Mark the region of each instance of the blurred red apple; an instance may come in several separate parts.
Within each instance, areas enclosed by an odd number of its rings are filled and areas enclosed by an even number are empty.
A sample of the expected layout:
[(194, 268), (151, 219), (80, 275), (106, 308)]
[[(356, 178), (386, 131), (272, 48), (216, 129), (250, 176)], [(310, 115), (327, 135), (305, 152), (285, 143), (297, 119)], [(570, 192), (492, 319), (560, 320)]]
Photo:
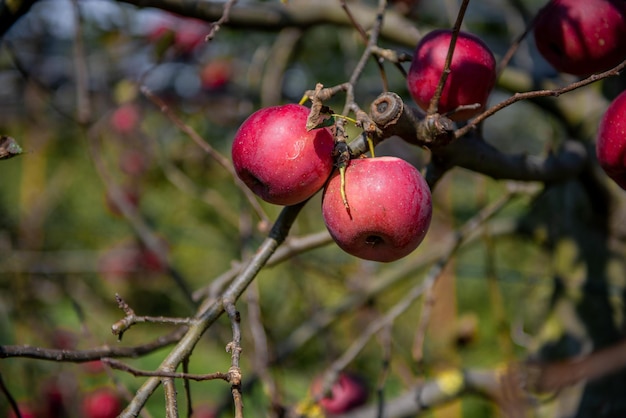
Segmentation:
[(122, 409), (120, 399), (114, 392), (106, 388), (99, 389), (85, 396), (82, 404), (83, 418), (116, 418)]
[[(363, 379), (353, 374), (345, 372), (341, 372), (337, 380), (331, 388), (330, 393), (320, 399), (319, 404), (328, 414), (341, 414), (346, 413), (366, 403), (368, 398), (368, 389)], [(311, 387), (311, 394), (315, 397), (319, 396), (322, 389), (323, 382), (320, 376), (313, 380)]]
[(540, 53), (553, 67), (559, 71), (579, 76), (585, 76), (610, 69), (626, 59), (626, 3), (622, 0), (551, 0), (539, 13), (535, 23), (534, 30), (535, 42)]
[(139, 124), (140, 116), (139, 108), (130, 102), (129, 104), (125, 104), (115, 109), (111, 116), (111, 125), (116, 132), (120, 134), (129, 134), (133, 132)]
[(230, 81), (232, 74), (232, 65), (229, 61), (223, 60), (215, 60), (207, 63), (201, 70), (200, 77), (203, 88), (210, 90), (216, 90), (225, 87)]

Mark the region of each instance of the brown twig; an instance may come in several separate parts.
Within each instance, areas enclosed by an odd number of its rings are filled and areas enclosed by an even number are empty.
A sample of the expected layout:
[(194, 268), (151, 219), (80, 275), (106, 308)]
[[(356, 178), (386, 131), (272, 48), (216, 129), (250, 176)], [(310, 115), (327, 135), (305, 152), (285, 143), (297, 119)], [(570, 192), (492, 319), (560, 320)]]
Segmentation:
[(116, 293), (115, 297), (118, 304), (119, 308), (123, 310), (126, 316), (112, 325), (111, 329), (113, 334), (118, 336), (118, 341), (122, 339), (124, 332), (137, 323), (159, 323), (175, 325), (190, 325), (192, 321), (190, 318), (175, 318), (159, 316), (158, 317), (148, 316), (137, 316), (132, 308)]
[(179, 341), (186, 331), (186, 327), (182, 327), (164, 336), (158, 338), (152, 342), (136, 346), (124, 347), (113, 347), (105, 346), (82, 350), (76, 350), (56, 349), (28, 346), (30, 345), (6, 345), (0, 346), (0, 358), (19, 357), (53, 361), (74, 362), (79, 363), (92, 361), (107, 357), (108, 358), (133, 358), (149, 354), (166, 346), (171, 345)]
[(228, 0), (224, 5), (222, 14), (219, 19), (211, 24), (210, 31), (205, 38), (205, 42), (211, 42), (217, 33), (221, 28), (222, 25), (228, 22), (230, 14), (232, 8), (238, 0)]
[(429, 104), (427, 111), (428, 116), (438, 113), (439, 102), (449, 74), (458, 35), (459, 34), (466, 10), (470, 0), (463, 0), (460, 7), (454, 26), (452, 30), (452, 34), (442, 73), (438, 84), (434, 94)]
[[(306, 202), (297, 205), (285, 207), (277, 219), (268, 236), (259, 247), (254, 256), (242, 270), (236, 278), (223, 293), (220, 299), (207, 302), (200, 307), (195, 320), (189, 327), (188, 331), (178, 344), (167, 356), (162, 362), (159, 369), (169, 371), (179, 365), (183, 360), (189, 356), (205, 331), (225, 312), (226, 307), (238, 300), (248, 286), (252, 282), (271, 256), (285, 239), (294, 221)], [(139, 413), (160, 383), (159, 379), (153, 377), (147, 380), (136, 393), (135, 397), (120, 415), (120, 418), (133, 418)]]
[(73, 56), (76, 79), (76, 110), (77, 120), (79, 124), (86, 126), (91, 118), (91, 102), (89, 97), (88, 82), (88, 71), (86, 63), (85, 56), (82, 19), (78, 0), (72, 0), (72, 4), (74, 13), (74, 21), (75, 29), (73, 47)]
[(455, 137), (459, 138), (474, 129), (478, 124), (499, 111), (515, 103), (523, 100), (534, 99), (542, 97), (557, 97), (561, 95), (583, 87), (609, 77), (618, 76), (626, 66), (626, 60), (615, 67), (602, 73), (594, 74), (586, 78), (558, 89), (538, 90), (521, 93), (516, 93), (509, 98), (493, 106), (471, 120), (463, 127), (455, 131)]
[(235, 418), (243, 418), (243, 402), (241, 390), (242, 374), (240, 366), (240, 358), (242, 350), (241, 343), (241, 329), (240, 325), (241, 319), (239, 311), (235, 308), (234, 301), (225, 303), (225, 310), (230, 320), (233, 336), (232, 341), (226, 345), (226, 349), (231, 355), (231, 365), (228, 372), (235, 409)]
[(8, 389), (4, 381), (2, 373), (0, 373), (0, 391), (6, 398), (11, 410), (17, 418), (22, 418), (21, 412), (18, 404), (13, 396)]
[(114, 369), (127, 372), (137, 377), (156, 377), (197, 381), (220, 380), (229, 381), (229, 374), (220, 372), (205, 374), (195, 374), (176, 372), (154, 371), (146, 371), (135, 368), (123, 362), (109, 358), (103, 358), (102, 362)]

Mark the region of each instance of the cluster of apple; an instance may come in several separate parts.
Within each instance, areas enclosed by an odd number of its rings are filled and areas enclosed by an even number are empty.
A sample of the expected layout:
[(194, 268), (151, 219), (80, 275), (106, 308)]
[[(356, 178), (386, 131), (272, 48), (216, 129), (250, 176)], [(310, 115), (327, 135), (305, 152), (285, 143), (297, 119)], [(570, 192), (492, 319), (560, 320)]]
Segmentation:
[(406, 161), (395, 157), (377, 157), (350, 160), (345, 172), (345, 193), (349, 206), (345, 205), (342, 196), (342, 183), (338, 173), (333, 173), (333, 151), (336, 143), (331, 129), (324, 127), (308, 131), (305, 126), (310, 109), (302, 105), (288, 104), (258, 110), (246, 119), (237, 132), (232, 147), (232, 156), (235, 169), (241, 180), (256, 194), (267, 202), (280, 205), (294, 205), (307, 200), (323, 188), (322, 212), (327, 228), (337, 244), (348, 253), (365, 259), (384, 262), (394, 261), (412, 252), (422, 241), (429, 227), (432, 211), (430, 190), (418, 170)]
[[(257, 110), (241, 125), (235, 136), (232, 148), (232, 156), (236, 173), (250, 189), (267, 202), (282, 205), (292, 205), (305, 201), (323, 188), (322, 213), (326, 226), (338, 246), (348, 253), (364, 259), (385, 262), (395, 261), (411, 253), (423, 241), (430, 224), (432, 209), (430, 189), (418, 170), (403, 159), (395, 157), (360, 158), (351, 160), (346, 168), (344, 178), (337, 172), (333, 173), (334, 162), (332, 157), (335, 144), (333, 132), (326, 127), (308, 131), (305, 127), (309, 109), (300, 105), (289, 104)], [(495, 59), (488, 47), (478, 38), (462, 31), (458, 36), (450, 73), (439, 103), (438, 113), (449, 113), (453, 120), (468, 119), (482, 110), (495, 83)], [(425, 36), (417, 46), (407, 80), (409, 90), (418, 105), (426, 111), (442, 73), (452, 34), (450, 30), (436, 30)], [(470, 77), (473, 83), (465, 82)]]
[[(235, 136), (232, 148), (232, 156), (236, 173), (250, 189), (267, 202), (282, 205), (293, 205), (306, 200), (323, 188), (322, 213), (326, 226), (338, 246), (348, 253), (364, 259), (385, 262), (395, 261), (409, 254), (423, 241), (430, 224), (432, 209), (430, 189), (418, 170), (403, 159), (395, 157), (358, 158), (349, 161), (343, 179), (338, 172), (332, 173), (334, 165), (332, 156), (335, 143), (331, 128), (321, 128), (308, 131), (305, 127), (309, 109), (300, 105), (288, 104), (257, 110), (241, 125)], [(478, 38), (462, 31), (458, 36), (450, 73), (439, 103), (438, 113), (449, 113), (453, 120), (468, 119), (482, 110), (495, 83), (495, 59), (488, 47)], [(442, 73), (452, 34), (450, 30), (436, 30), (425, 36), (417, 46), (407, 80), (409, 90), (418, 105), (426, 111)], [(473, 83), (466, 82), (469, 77)]]
[[(333, 239), (346, 252), (365, 259), (386, 262), (397, 260), (412, 252), (422, 241), (429, 227), (432, 209), (429, 187), (416, 169), (400, 158), (386, 157), (353, 159), (348, 163), (344, 178), (333, 172), (333, 151), (335, 144), (332, 130), (326, 127), (308, 131), (305, 126), (309, 110), (301, 105), (289, 104), (259, 110), (250, 116), (241, 126), (236, 134), (232, 149), (232, 157), (237, 174), (252, 191), (268, 202), (281, 205), (293, 205), (306, 200), (323, 188), (322, 212), (325, 223)], [(612, 68), (626, 58), (626, 3), (622, 0), (552, 0), (538, 14), (534, 30), (538, 50), (557, 70), (576, 75), (587, 75)], [(496, 80), (496, 62), (493, 54), (485, 43), (475, 35), (461, 31), (457, 36), (449, 73), (435, 111), (455, 121), (468, 120), (483, 111)], [(427, 112), (441, 77), (453, 34), (451, 30), (439, 29), (426, 34), (416, 46), (407, 79), (409, 93), (420, 108)], [(626, 109), (626, 98), (622, 94), (611, 107), (603, 120), (597, 143), (598, 155), (602, 167), (624, 188), (626, 183), (626, 141), (623, 122)]]

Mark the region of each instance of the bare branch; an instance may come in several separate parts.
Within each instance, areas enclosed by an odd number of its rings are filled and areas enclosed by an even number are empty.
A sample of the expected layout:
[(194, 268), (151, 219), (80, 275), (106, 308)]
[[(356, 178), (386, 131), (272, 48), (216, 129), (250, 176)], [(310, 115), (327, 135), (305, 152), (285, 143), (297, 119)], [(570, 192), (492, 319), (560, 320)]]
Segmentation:
[(237, 0), (228, 0), (224, 5), (223, 11), (221, 17), (217, 21), (212, 23), (209, 34), (206, 35), (205, 41), (208, 42), (212, 41), (216, 34), (221, 28), (222, 25), (228, 22), (230, 14), (231, 9), (237, 2)]
[(229, 374), (227, 373), (218, 372), (209, 374), (194, 374), (174, 372), (154, 371), (146, 371), (135, 368), (123, 362), (108, 358), (103, 358), (102, 362), (114, 369), (127, 372), (137, 377), (158, 377), (176, 379), (180, 379), (197, 381), (220, 380), (229, 381)]
[(175, 318), (159, 316), (158, 317), (148, 316), (137, 316), (132, 308), (117, 294), (115, 296), (119, 307), (124, 311), (126, 316), (112, 325), (111, 329), (113, 334), (118, 336), (118, 339), (121, 340), (124, 332), (137, 323), (158, 323), (178, 325), (189, 325), (192, 323), (192, 319), (188, 318)]
[(615, 67), (602, 73), (594, 74), (582, 80), (570, 84), (561, 88), (549, 90), (539, 90), (520, 93), (516, 93), (511, 97), (498, 104), (493, 106), (474, 118), (466, 125), (455, 132), (455, 137), (459, 138), (466, 134), (475, 128), (478, 124), (499, 111), (517, 102), (524, 100), (534, 99), (542, 97), (556, 97), (596, 82), (603, 79), (611, 77), (618, 76), (626, 66), (626, 60)]
[(25, 345), (6, 345), (0, 346), (0, 358), (17, 357), (21, 357), (52, 361), (76, 362), (79, 363), (97, 360), (104, 358), (119, 358), (124, 357), (129, 358), (136, 357), (148, 354), (167, 346), (175, 343), (180, 340), (186, 331), (186, 327), (182, 327), (149, 343), (141, 345), (128, 347), (111, 347), (107, 346), (99, 347), (83, 350), (71, 350), (36, 347)]
[(439, 82), (428, 107), (427, 114), (432, 115), (438, 112), (438, 107), (445, 84), (449, 75), (457, 38), (460, 31), (467, 7), (469, 4), (469, 0), (463, 0), (459, 9), (455, 23), (452, 30), (452, 34), (443, 69)]
[[(223, 26), (248, 30), (266, 30), (275, 31), (290, 27), (294, 27), (302, 29), (326, 23), (340, 26), (353, 27), (354, 23), (348, 16), (337, 0), (317, 0), (313, 2), (306, 0), (291, 0), (285, 5), (278, 2), (248, 3), (238, 4), (229, 11), (228, 20)], [(192, 2), (177, 0), (119, 0), (140, 7), (153, 7), (172, 12), (180, 15), (198, 18), (209, 22), (213, 22), (221, 18), (224, 12), (224, 3), (220, 1)], [(381, 36), (389, 40), (408, 46), (415, 46), (420, 38), (420, 34), (414, 23), (400, 14), (392, 10), (388, 10), (385, 15), (385, 23), (381, 29)], [(350, 10), (354, 20), (365, 27), (375, 20), (377, 12), (374, 8), (358, 3), (350, 3)]]
[[(237, 277), (224, 292), (221, 299), (212, 301), (208, 300), (200, 306), (195, 320), (178, 344), (161, 363), (159, 370), (167, 371), (176, 368), (191, 352), (204, 333), (225, 311), (225, 303), (237, 301), (271, 256), (285, 239), (294, 221), (306, 202), (297, 205), (285, 207), (277, 219), (268, 236), (260, 246), (254, 256), (242, 270)], [(159, 378), (149, 378), (137, 392), (135, 397), (120, 415), (121, 418), (132, 418), (137, 416), (154, 391), (160, 383)]]

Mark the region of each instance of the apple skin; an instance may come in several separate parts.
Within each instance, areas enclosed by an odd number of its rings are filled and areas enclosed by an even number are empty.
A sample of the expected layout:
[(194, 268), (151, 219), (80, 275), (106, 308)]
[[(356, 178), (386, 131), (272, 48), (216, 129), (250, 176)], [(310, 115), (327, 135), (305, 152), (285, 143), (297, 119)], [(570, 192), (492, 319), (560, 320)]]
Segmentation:
[(552, 0), (539, 12), (534, 28), (535, 43), (542, 56), (558, 71), (578, 76), (585, 76), (610, 69), (626, 58), (626, 6), (622, 0)]
[(83, 412), (83, 416), (86, 418), (116, 418), (121, 411), (121, 402), (117, 395), (108, 389), (99, 389), (85, 396), (82, 404)]
[[(439, 113), (444, 114), (464, 105), (480, 104), (480, 108), (463, 110), (449, 115), (450, 119), (455, 121), (466, 120), (480, 113), (484, 108), (496, 81), (495, 58), (487, 45), (479, 38), (474, 35), (461, 31), (458, 35), (448, 77), (442, 93), (438, 108)], [(427, 110), (431, 99), (434, 95), (443, 70), (453, 31), (445, 29), (439, 29), (430, 32), (423, 37), (415, 48), (411, 65), (407, 77), (407, 84), (409, 92), (419, 107), (425, 111)]]
[(334, 137), (329, 129), (323, 128), (307, 131), (305, 127), (309, 109), (298, 104), (287, 104), (260, 109), (246, 119), (236, 133), (232, 147), (232, 158), (237, 175), (253, 192), (267, 202), (279, 205), (292, 205), (305, 201), (321, 189), (333, 170), (332, 152), (334, 147)]
[[(333, 415), (344, 414), (366, 403), (368, 398), (368, 389), (363, 379), (351, 373), (342, 372), (332, 387), (329, 395), (320, 399), (319, 404), (326, 413)], [(314, 397), (318, 395), (322, 389), (322, 377), (319, 376), (313, 380), (311, 387), (311, 393)]]
[(619, 185), (622, 189), (626, 190), (626, 90), (614, 99), (605, 112), (600, 122), (596, 140), (596, 155), (599, 163), (607, 175)]
[(363, 259), (382, 262), (390, 262), (400, 259), (415, 250), (422, 241), (429, 227), (432, 213), (431, 192), (426, 182), (416, 168), (404, 160), (394, 157), (377, 157), (373, 158), (351, 160), (345, 172), (345, 190), (349, 211), (344, 205), (341, 195), (340, 177), (338, 173), (331, 178), (324, 190), (322, 204), (322, 214), (328, 230), (338, 246), (348, 253)]

